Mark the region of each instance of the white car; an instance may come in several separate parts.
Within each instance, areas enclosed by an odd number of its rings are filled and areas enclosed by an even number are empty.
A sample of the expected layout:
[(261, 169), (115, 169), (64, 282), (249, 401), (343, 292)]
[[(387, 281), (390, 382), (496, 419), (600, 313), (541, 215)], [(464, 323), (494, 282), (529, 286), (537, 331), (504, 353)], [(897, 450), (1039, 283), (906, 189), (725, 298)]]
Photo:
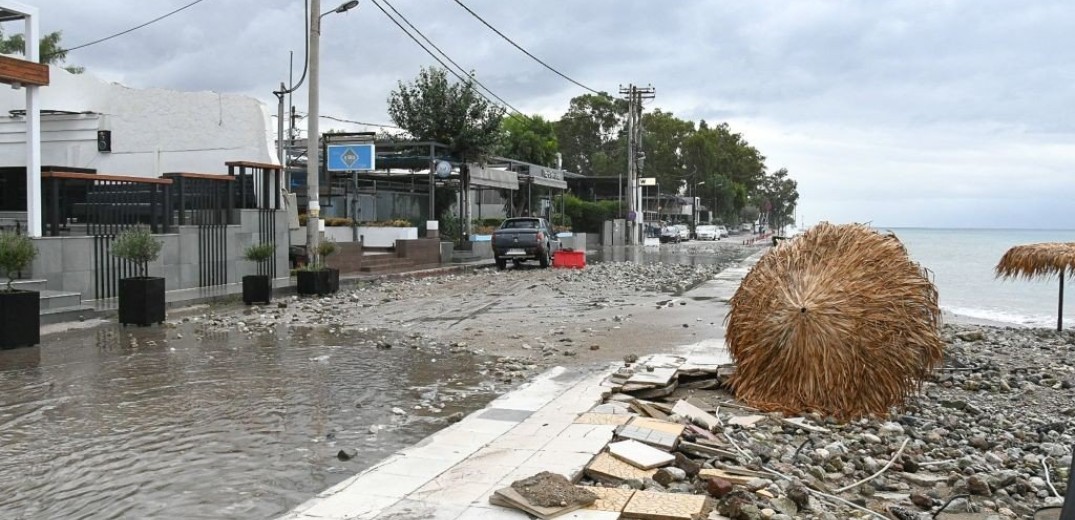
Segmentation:
[(695, 229), (695, 238), (698, 240), (713, 240), (711, 241), (719, 240), (720, 236), (718, 227), (714, 225), (698, 225)]
[(678, 231), (679, 233), (680, 240), (684, 240), (689, 241), (691, 238), (691, 234), (690, 227), (685, 224), (678, 224), (674, 226)]
[(717, 228), (719, 232), (719, 237), (722, 238), (727, 237), (729, 236), (729, 232), (727, 228), (726, 227), (722, 225), (718, 225)]

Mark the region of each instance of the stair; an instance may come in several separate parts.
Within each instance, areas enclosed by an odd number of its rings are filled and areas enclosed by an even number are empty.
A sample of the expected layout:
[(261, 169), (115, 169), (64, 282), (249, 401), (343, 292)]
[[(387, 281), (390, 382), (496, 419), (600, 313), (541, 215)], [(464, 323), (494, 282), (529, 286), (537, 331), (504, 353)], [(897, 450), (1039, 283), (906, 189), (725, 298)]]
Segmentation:
[(359, 271), (363, 273), (380, 273), (407, 269), (411, 268), (414, 264), (413, 260), (403, 258), (399, 258), (391, 255), (368, 255), (363, 257), (361, 266)]
[(34, 291), (39, 293), (41, 324), (44, 325), (63, 322), (77, 321), (81, 318), (89, 319), (99, 314), (95, 307), (83, 303), (81, 293), (46, 289), (47, 280), (23, 279), (12, 282), (12, 287), (18, 290)]

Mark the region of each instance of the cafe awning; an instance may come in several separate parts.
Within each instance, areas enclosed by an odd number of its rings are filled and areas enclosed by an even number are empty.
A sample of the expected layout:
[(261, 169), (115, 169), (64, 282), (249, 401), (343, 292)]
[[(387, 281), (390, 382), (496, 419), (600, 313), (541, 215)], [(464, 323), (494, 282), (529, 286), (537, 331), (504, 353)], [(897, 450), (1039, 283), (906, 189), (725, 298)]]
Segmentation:
[(497, 189), (519, 190), (519, 179), (515, 172), (497, 169), (485, 168), (472, 163), (469, 167), (471, 185)]

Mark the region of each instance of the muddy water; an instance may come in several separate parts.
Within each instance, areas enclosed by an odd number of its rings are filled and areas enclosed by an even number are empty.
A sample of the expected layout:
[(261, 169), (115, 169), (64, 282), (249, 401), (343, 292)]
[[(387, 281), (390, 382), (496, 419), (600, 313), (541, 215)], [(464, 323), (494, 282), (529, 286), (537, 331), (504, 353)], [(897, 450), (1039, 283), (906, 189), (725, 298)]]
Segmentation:
[(678, 244), (662, 244), (658, 247), (638, 247), (616, 246), (599, 248), (586, 258), (588, 262), (626, 262), (650, 264), (656, 263), (686, 265), (714, 265), (723, 264), (731, 260), (738, 260), (753, 252), (758, 248), (746, 247), (730, 242), (704, 242), (692, 241)]
[[(176, 328), (124, 329), (111, 325), (48, 338), (45, 346), (0, 353), (0, 518), (273, 518), (315, 494), (444, 426), (443, 415), (482, 407), (494, 396), (492, 388), (479, 382), (476, 355), (450, 355), (402, 346), (381, 351), (366, 332), (331, 334), (326, 328), (248, 336), (235, 332), (208, 333), (189, 323)], [(344, 463), (335, 456), (341, 448), (357, 448), (359, 456)], [(413, 409), (422, 401), (443, 404), (443, 411)], [(407, 410), (406, 416), (392, 413), (393, 406)]]

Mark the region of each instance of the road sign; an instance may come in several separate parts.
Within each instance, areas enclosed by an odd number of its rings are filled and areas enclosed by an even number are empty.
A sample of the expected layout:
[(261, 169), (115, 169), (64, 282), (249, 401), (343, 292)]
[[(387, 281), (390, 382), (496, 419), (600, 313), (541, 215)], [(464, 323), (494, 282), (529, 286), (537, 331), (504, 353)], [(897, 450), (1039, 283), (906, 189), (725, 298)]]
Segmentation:
[(646, 178), (639, 178), (639, 186), (656, 186), (656, 178), (652, 177), (648, 177)]
[(373, 143), (365, 143), (363, 144), (333, 144), (327, 145), (326, 162), (327, 170), (331, 172), (348, 171), (363, 171), (375, 169), (375, 147)]

